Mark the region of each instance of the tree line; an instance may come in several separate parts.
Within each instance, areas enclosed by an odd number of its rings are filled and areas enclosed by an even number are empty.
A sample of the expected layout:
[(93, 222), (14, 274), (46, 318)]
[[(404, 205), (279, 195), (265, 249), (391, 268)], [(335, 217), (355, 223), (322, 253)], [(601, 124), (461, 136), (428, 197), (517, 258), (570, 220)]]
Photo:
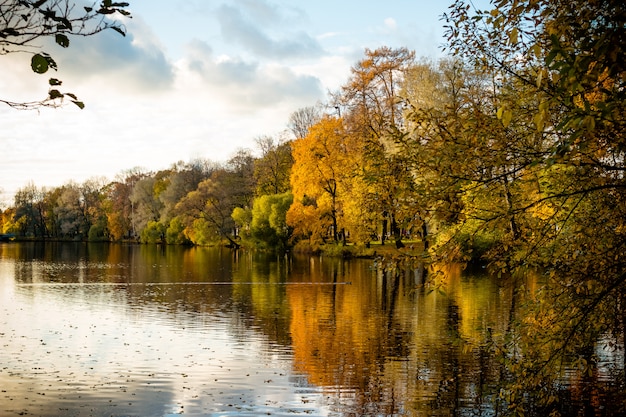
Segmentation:
[[(175, 163), (170, 168), (155, 172), (134, 168), (122, 173), (113, 181), (95, 178), (80, 184), (73, 182), (50, 188), (28, 184), (16, 192), (13, 206), (2, 212), (2, 232), (23, 237), (41, 239), (70, 239), (96, 241), (136, 241), (154, 243), (207, 245), (225, 243), (234, 247), (246, 244), (258, 247), (285, 249), (301, 241), (313, 249), (324, 243), (353, 243), (366, 244), (379, 238), (383, 242), (392, 235), (399, 247), (414, 228), (416, 218), (410, 167), (389, 152), (384, 142), (389, 128), (403, 123), (404, 114), (400, 100), (405, 76), (415, 65), (414, 53), (404, 48), (396, 49), (385, 48), (366, 50), (365, 58), (354, 67), (351, 80), (326, 103), (297, 110), (290, 117), (285, 138), (261, 137), (256, 139), (256, 157), (251, 150), (241, 150), (225, 163), (203, 160)], [(360, 101), (368, 95), (369, 102)], [(385, 82), (391, 83), (387, 92)]]

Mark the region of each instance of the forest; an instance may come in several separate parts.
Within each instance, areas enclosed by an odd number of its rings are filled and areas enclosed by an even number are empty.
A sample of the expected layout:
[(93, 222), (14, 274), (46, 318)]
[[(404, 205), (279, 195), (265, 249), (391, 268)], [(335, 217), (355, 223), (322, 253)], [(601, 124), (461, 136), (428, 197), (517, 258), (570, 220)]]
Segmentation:
[[(407, 48), (366, 49), (361, 60), (354, 64), (345, 84), (325, 103), (298, 110), (291, 115), (286, 138), (257, 137), (258, 155), (243, 149), (225, 163), (206, 161), (179, 163), (157, 173), (131, 169), (112, 182), (97, 179), (44, 190), (31, 183), (17, 192), (13, 206), (2, 212), (2, 232), (28, 237), (207, 245), (221, 242), (236, 247), (317, 249), (323, 245), (367, 247), (373, 240), (400, 248), (408, 241), (419, 241), (429, 263), (482, 261), (504, 279), (516, 280), (525, 270), (541, 271), (545, 283), (510, 323), (520, 331), (494, 336), (489, 348), (501, 354), (511, 377), (500, 393), (512, 413), (547, 415), (556, 399), (554, 382), (566, 360), (575, 362), (583, 375), (593, 373), (598, 339), (623, 346), (626, 329), (626, 137), (625, 81), (626, 7), (622, 1), (494, 0), (491, 10), (474, 10), (468, 2), (456, 0), (445, 14), (448, 56), (436, 61), (418, 59)], [(520, 297), (530, 291), (520, 283), (516, 290)]]

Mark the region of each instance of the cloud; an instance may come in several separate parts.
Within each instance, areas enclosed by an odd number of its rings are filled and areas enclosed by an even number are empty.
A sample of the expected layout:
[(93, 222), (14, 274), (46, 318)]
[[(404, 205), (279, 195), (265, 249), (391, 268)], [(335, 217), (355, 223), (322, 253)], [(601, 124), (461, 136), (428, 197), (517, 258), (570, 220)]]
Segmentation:
[(390, 17), (391, 18), (387, 18), (384, 20), (385, 28), (386, 26), (389, 30), (393, 31), (397, 30), (397, 24), (396, 20)]
[[(221, 30), (224, 41), (236, 44), (256, 56), (275, 59), (294, 58), (315, 58), (323, 55), (324, 51), (318, 41), (303, 31), (284, 31), (288, 27), (294, 25), (294, 22), (303, 19), (296, 9), (280, 9), (266, 2), (243, 0), (236, 6), (230, 4), (223, 4), (215, 11)], [(277, 28), (281, 31), (282, 35), (278, 37), (271, 37), (272, 28)]]
[(268, 106), (286, 102), (313, 103), (324, 96), (320, 80), (315, 76), (297, 73), (285, 66), (275, 63), (261, 64), (257, 62), (247, 61), (237, 57), (215, 56), (209, 45), (202, 41), (196, 40), (189, 44), (187, 58), (182, 64), (183, 70), (189, 71), (201, 77), (203, 83), (210, 87), (211, 91), (217, 92), (227, 101), (237, 107), (251, 108), (257, 106)]
[(75, 81), (91, 81), (95, 78), (100, 79), (111, 87), (116, 88), (149, 91), (168, 89), (174, 82), (174, 68), (165, 55), (156, 37), (140, 18), (136, 17), (126, 22), (127, 33), (125, 37), (112, 30), (106, 30), (100, 33), (87, 37), (75, 37), (70, 39), (70, 46), (66, 49), (62, 49), (54, 45), (49, 47), (49, 53), (56, 59), (60, 69)]

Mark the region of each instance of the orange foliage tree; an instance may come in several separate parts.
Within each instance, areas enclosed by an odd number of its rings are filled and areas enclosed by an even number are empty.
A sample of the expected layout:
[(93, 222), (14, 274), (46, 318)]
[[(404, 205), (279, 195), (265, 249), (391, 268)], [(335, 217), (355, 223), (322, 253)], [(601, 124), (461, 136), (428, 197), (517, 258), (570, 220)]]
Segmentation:
[(291, 175), (291, 183), (294, 201), (287, 214), (287, 223), (294, 228), (295, 235), (309, 237), (314, 244), (329, 239), (335, 242), (346, 239), (346, 226), (344, 210), (350, 182), (359, 166), (359, 144), (345, 131), (342, 119), (327, 116), (311, 127), (307, 136), (296, 140), (292, 144), (294, 163)]

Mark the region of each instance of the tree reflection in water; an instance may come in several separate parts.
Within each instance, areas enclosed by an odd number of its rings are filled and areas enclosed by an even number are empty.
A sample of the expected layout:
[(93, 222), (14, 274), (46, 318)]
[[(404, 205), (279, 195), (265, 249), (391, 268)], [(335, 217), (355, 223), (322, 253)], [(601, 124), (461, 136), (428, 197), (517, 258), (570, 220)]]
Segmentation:
[[(327, 279), (352, 281), (351, 287), (287, 287), (287, 296), (292, 316), (290, 327), (295, 358), (295, 367), (308, 375), (312, 383), (325, 387), (334, 396), (343, 399), (334, 403), (335, 411), (353, 415), (500, 415), (506, 411), (505, 399), (499, 397), (500, 384), (508, 375), (494, 339), (511, 338), (511, 323), (516, 313), (514, 299), (522, 296), (508, 281), (495, 279), (480, 271), (464, 271), (457, 265), (440, 268), (430, 276), (437, 282), (434, 288), (426, 288), (415, 283), (415, 275), (396, 270), (388, 271), (355, 267), (355, 261), (316, 259), (299, 275), (319, 281)], [(619, 401), (619, 389), (597, 378), (597, 373), (582, 377), (573, 372), (563, 374), (561, 394), (556, 409), (566, 415), (620, 415), (619, 411), (607, 414), (607, 401)], [(524, 288), (537, 288), (536, 276), (524, 278)], [(613, 392), (613, 398), (603, 398), (601, 391)], [(606, 364), (614, 363), (614, 358), (606, 357)], [(537, 415), (542, 415), (546, 409), (536, 409)]]
[[(430, 269), (426, 286), (414, 272), (379, 268), (370, 260), (344, 260), (319, 257), (279, 256), (216, 249), (143, 246), (62, 244), (58, 245), (17, 244), (0, 246), (0, 259), (12, 259), (15, 282), (27, 285), (20, 290), (34, 301), (65, 291), (72, 296), (65, 301), (95, 317), (112, 314), (109, 306), (97, 307), (104, 301), (115, 304), (115, 314), (139, 329), (154, 328), (147, 336), (160, 337), (161, 333), (175, 333), (188, 356), (181, 356), (174, 370), (159, 369), (160, 374), (171, 377), (185, 373), (186, 389), (200, 390), (210, 380), (202, 372), (223, 371), (208, 362), (196, 364), (197, 369), (181, 370), (190, 358), (216, 354), (221, 342), (209, 339), (218, 334), (228, 342), (221, 349), (254, 349), (263, 361), (281, 363), (288, 371), (274, 371), (295, 387), (276, 386), (276, 390), (306, 388), (321, 393), (321, 409), (307, 409), (308, 414), (428, 416), (502, 416), (506, 411), (506, 397), (500, 397), (502, 382), (510, 378), (501, 347), (516, 340), (512, 325), (520, 316), (525, 298), (540, 286), (533, 274), (513, 281), (487, 275), (484, 270), (469, 271), (455, 265)], [(558, 387), (554, 387), (558, 401), (551, 411), (560, 411), (562, 415), (615, 416), (623, 412), (623, 385), (618, 385), (624, 371), (622, 341), (606, 334), (605, 339), (588, 347), (586, 358), (593, 363), (593, 372), (582, 375), (573, 367), (564, 366)], [(151, 342), (133, 352), (147, 368), (163, 364), (150, 364)], [(235, 398), (239, 382), (250, 391), (248, 401), (256, 394), (248, 379), (248, 371), (242, 371), (242, 381), (233, 380), (232, 394)], [(214, 346), (215, 352), (193, 350), (194, 343)], [(100, 335), (120, 349), (125, 349), (118, 337)], [(131, 333), (120, 336), (125, 343), (141, 346)], [(89, 374), (107, 376), (110, 370), (95, 367)], [(534, 415), (546, 414), (547, 409), (533, 408)], [(603, 348), (612, 343), (618, 347), (613, 350)], [(69, 284), (67, 291), (54, 286)], [(112, 324), (93, 325), (94, 330)], [(238, 351), (219, 353), (228, 357)], [(140, 376), (152, 380), (151, 372)], [(212, 407), (199, 400), (199, 406)]]

